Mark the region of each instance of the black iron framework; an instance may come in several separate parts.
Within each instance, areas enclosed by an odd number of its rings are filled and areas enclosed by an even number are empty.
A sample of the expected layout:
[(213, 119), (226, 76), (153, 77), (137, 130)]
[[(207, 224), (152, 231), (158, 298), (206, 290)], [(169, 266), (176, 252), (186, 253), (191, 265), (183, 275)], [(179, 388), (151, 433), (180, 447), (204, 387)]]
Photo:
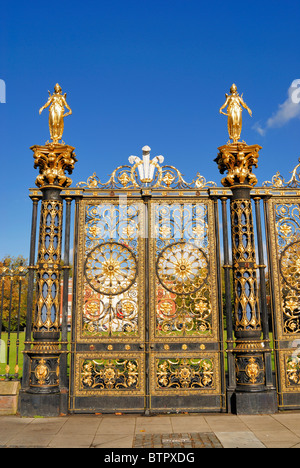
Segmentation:
[[(172, 166), (161, 166), (161, 155), (150, 161), (148, 146), (143, 148), (144, 158), (130, 157), (130, 165), (117, 168), (105, 184), (95, 175), (74, 187), (47, 184), (30, 192), (33, 203), (31, 246), (28, 281), (28, 312), (20, 412), (29, 416), (39, 405), (41, 414), (50, 415), (69, 412), (142, 412), (147, 414), (166, 411), (259, 413), (274, 412), (278, 409), (300, 408), (299, 294), (300, 216), (298, 165), (287, 183), (278, 173), (261, 187), (255, 187), (256, 179), (250, 168), (257, 163), (259, 147), (238, 143), (221, 147), (216, 161), (221, 172), (229, 171), (220, 188), (199, 174), (191, 183), (186, 182), (180, 172)], [(68, 350), (68, 283), (71, 264), (73, 273), (72, 322), (70, 345)], [(71, 205), (75, 200), (73, 262), (70, 256)], [(38, 206), (41, 200), (38, 256), (35, 263), (35, 246)], [(32, 294), (36, 283), (36, 297)]]
[[(182, 187), (176, 190), (169, 185), (167, 190), (147, 188), (115, 191), (87, 186), (81, 189), (77, 204), (76, 235), (77, 249), (76, 253), (73, 334), (72, 372), (70, 390), (70, 411), (115, 411), (141, 411), (147, 413), (161, 411), (225, 411), (225, 380), (220, 283), (218, 224), (217, 206), (202, 177), (203, 188)], [(171, 181), (170, 167), (163, 169)]]

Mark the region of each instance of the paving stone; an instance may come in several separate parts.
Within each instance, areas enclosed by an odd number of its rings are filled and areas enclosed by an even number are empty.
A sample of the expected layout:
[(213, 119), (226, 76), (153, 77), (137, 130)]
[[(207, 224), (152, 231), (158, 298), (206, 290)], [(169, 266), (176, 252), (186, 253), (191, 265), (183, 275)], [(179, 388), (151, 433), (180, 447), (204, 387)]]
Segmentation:
[(217, 432), (216, 434), (218, 438), (221, 442), (224, 448), (267, 448), (252, 432), (248, 431), (231, 432), (227, 431), (228, 432)]
[[(7, 416), (0, 416), (0, 447), (59, 447), (122, 448), (130, 448), (167, 449), (173, 448), (176, 452), (186, 448), (189, 452), (199, 448), (229, 448), (233, 447), (246, 448), (300, 448), (300, 412), (293, 412), (275, 415), (257, 416), (210, 415), (200, 416), (153, 417), (149, 418), (137, 415), (130, 418), (117, 416), (73, 415), (56, 418), (23, 418), (15, 415)], [(179, 421), (183, 423), (180, 428)]]

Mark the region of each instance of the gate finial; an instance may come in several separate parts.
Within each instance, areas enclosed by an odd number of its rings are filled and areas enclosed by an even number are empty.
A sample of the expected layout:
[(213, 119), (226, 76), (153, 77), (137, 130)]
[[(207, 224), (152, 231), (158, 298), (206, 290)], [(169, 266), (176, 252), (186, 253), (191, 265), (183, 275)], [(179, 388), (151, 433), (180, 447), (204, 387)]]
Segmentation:
[[(256, 185), (257, 181), (256, 177), (252, 172), (252, 166), (257, 167), (259, 152), (262, 146), (256, 145), (249, 145), (244, 141), (239, 141), (242, 125), (242, 107), (244, 107), (252, 117), (252, 112), (243, 100), (242, 95), (237, 94), (237, 87), (234, 83), (230, 89), (230, 95), (225, 94), (226, 100), (219, 112), (224, 115), (228, 116), (228, 130), (230, 138), (233, 142), (229, 140), (226, 145), (219, 147), (219, 153), (216, 159), (220, 173), (228, 172), (227, 176), (222, 179), (221, 183), (225, 186), (233, 187), (237, 185), (252, 186)], [(222, 111), (227, 105), (227, 113)]]
[[(56, 186), (61, 188), (71, 186), (72, 180), (64, 174), (66, 171), (71, 174), (77, 161), (74, 151), (75, 148), (65, 144), (62, 140), (64, 125), (64, 117), (73, 114), (66, 101), (66, 92), (63, 96), (61, 86), (57, 83), (54, 88), (54, 92), (51, 96), (50, 90), (48, 100), (44, 106), (39, 109), (39, 114), (46, 108), (50, 106), (49, 113), (49, 125), (51, 142), (47, 141), (44, 145), (34, 145), (31, 148), (34, 153), (34, 167), (39, 169), (39, 174), (36, 179), (36, 185), (39, 187), (52, 186)], [(65, 107), (70, 111), (64, 114)]]
[[(234, 83), (230, 89), (230, 94), (225, 94), (226, 100), (222, 107), (220, 108), (219, 112), (224, 115), (228, 116), (228, 128), (229, 136), (233, 141), (233, 143), (237, 143), (240, 138), (242, 126), (242, 107), (244, 107), (248, 112), (250, 116), (252, 116), (252, 112), (243, 100), (243, 94), (240, 96), (237, 91), (237, 87)], [(227, 113), (223, 112), (223, 110), (227, 105)]]
[[(66, 93), (62, 96), (62, 90), (61, 86), (57, 83), (54, 88), (54, 92), (51, 96), (51, 94), (48, 90), (49, 96), (48, 100), (45, 105), (40, 108), (39, 113), (40, 115), (43, 110), (50, 106), (49, 113), (49, 125), (50, 135), (53, 143), (58, 143), (62, 138), (64, 127), (64, 117), (72, 114), (72, 110), (68, 105), (66, 99)], [(64, 114), (64, 110), (65, 107), (70, 111)]]

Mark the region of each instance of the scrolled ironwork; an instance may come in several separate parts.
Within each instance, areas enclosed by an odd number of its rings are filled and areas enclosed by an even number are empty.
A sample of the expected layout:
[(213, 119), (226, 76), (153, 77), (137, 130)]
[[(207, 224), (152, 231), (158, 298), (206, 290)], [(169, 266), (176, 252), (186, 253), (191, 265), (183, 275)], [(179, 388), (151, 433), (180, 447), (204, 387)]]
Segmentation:
[(112, 190), (119, 189), (134, 189), (138, 188), (165, 189), (202, 189), (210, 187), (216, 187), (216, 183), (212, 181), (206, 181), (205, 177), (198, 172), (195, 178), (190, 182), (186, 182), (181, 172), (175, 167), (171, 165), (167, 165), (161, 166), (160, 164), (164, 159), (161, 155), (150, 160), (150, 147), (143, 147), (143, 159), (133, 156), (129, 156), (129, 161), (133, 166), (125, 165), (117, 167), (112, 173), (108, 181), (103, 183), (96, 174), (95, 172), (88, 178), (86, 182), (82, 181), (77, 183), (77, 187), (85, 189), (108, 189)]
[(292, 175), (288, 181), (284, 180), (286, 179), (281, 175), (279, 171), (277, 171), (275, 175), (274, 174), (271, 180), (272, 181), (264, 181), (262, 185), (263, 187), (284, 188), (299, 188), (300, 186), (300, 159), (299, 157), (299, 162), (295, 167), (291, 173)]

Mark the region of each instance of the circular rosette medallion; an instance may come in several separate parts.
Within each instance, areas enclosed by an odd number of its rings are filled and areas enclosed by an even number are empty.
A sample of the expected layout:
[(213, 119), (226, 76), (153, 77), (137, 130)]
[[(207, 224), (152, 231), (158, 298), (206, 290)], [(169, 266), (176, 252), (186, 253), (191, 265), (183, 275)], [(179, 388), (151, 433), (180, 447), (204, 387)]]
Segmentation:
[(96, 291), (105, 295), (117, 295), (122, 293), (129, 289), (135, 281), (137, 273), (137, 264), (134, 254), (125, 245), (115, 242), (107, 242), (97, 246), (88, 254), (85, 265), (85, 276), (90, 286)]
[(208, 277), (208, 262), (205, 253), (198, 247), (190, 243), (184, 241), (180, 241), (167, 246), (163, 249), (158, 258), (156, 267), (158, 279), (164, 288), (171, 292), (179, 295), (190, 294), (194, 293), (201, 287)]

